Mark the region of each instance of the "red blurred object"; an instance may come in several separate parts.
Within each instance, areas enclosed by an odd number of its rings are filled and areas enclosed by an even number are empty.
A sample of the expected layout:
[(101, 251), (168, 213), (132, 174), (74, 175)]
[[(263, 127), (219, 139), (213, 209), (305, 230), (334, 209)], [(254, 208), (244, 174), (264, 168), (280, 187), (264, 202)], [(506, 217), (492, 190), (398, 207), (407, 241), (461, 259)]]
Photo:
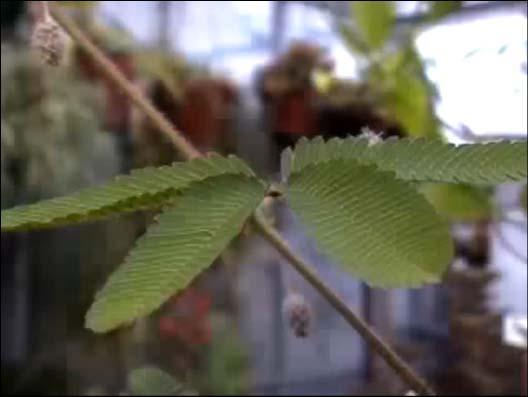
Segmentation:
[(276, 104), (276, 118), (274, 121), (274, 130), (281, 133), (297, 136), (311, 136), (316, 134), (317, 130), (317, 124), (316, 113), (314, 103), (318, 95), (316, 91), (312, 89), (308, 89), (298, 93), (290, 94), (278, 100)]
[(205, 345), (209, 343), (212, 337), (212, 332), (209, 320), (209, 315), (212, 305), (212, 300), (209, 295), (199, 290), (190, 288), (181, 295), (175, 297), (169, 305), (168, 313), (161, 318), (159, 324), (159, 328), (162, 335), (171, 338), (177, 338), (183, 342), (190, 345)]
[(199, 148), (203, 153), (214, 149), (221, 145), (224, 138), (228, 130), (232, 107), (238, 102), (238, 93), (234, 85), (227, 80), (216, 78), (196, 78), (186, 83), (180, 110), (178, 114), (178, 126), (193, 144)]

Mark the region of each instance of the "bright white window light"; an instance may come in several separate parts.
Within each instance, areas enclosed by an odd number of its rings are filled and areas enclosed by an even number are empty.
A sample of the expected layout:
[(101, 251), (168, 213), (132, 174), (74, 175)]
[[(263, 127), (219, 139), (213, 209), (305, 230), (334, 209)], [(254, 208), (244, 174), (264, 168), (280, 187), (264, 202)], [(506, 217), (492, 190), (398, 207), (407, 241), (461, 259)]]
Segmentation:
[(526, 62), (527, 22), (523, 14), (506, 13), (502, 14), (490, 14), (477, 19), (446, 24), (434, 27), (420, 35), (416, 44), (424, 58), (434, 60), (434, 66), (428, 70), (429, 75), (438, 85), (442, 99), (438, 105), (438, 114), (452, 125), (464, 124), (477, 134), (513, 134), (526, 135), (527, 127), (527, 91)]

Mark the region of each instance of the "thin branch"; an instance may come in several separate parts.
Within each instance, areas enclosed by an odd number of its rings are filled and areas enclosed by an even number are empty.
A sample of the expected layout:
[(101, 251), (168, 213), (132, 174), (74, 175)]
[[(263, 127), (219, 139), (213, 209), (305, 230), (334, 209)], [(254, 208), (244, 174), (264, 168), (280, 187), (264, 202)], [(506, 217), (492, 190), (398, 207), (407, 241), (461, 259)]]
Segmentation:
[(257, 228), (265, 239), (276, 248), (279, 252), (311, 285), (315, 287), (332, 306), (335, 310), (339, 312), (348, 323), (365, 339), (372, 349), (378, 353), (400, 376), (407, 384), (420, 393), (426, 395), (435, 395), (432, 390), (404, 361), (391, 347), (387, 344), (361, 319), (322, 281), (305, 261), (294, 253), (278, 232), (265, 221), (261, 215), (257, 214), (254, 217), (254, 222)]
[(125, 93), (134, 104), (146, 114), (151, 121), (172, 143), (188, 160), (202, 156), (200, 152), (178, 131), (173, 126), (142, 94), (91, 41), (86, 36), (75, 24), (71, 19), (58, 10), (56, 6), (50, 6), (50, 13), (56, 21), (77, 43), (93, 60), (107, 76), (119, 89)]
[[(385, 343), (359, 318), (349, 309), (345, 303), (310, 270), (310, 266), (296, 256), (287, 244), (273, 228), (258, 218), (258, 214), (254, 214), (253, 221), (264, 238), (276, 248), (307, 281), (325, 297), (328, 301), (347, 321), (353, 327), (364, 337), (367, 342), (399, 375), (409, 386), (425, 395), (434, 395), (432, 389)], [(175, 147), (188, 159), (200, 157), (201, 153), (195, 148), (155, 108), (121, 73), (106, 57), (84, 34), (72, 21), (57, 8), (52, 6), (50, 12), (57, 22), (80, 46), (99, 66), (102, 72), (120, 88), (133, 102), (158, 128), (161, 132), (169, 138)]]

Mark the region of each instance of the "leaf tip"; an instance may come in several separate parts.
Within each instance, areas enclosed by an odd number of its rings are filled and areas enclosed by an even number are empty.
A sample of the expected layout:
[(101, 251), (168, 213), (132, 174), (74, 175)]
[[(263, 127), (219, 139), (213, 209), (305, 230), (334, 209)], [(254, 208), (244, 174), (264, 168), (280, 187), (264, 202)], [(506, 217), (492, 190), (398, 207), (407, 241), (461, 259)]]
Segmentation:
[(84, 325), (85, 329), (97, 334), (103, 334), (109, 331), (109, 330), (102, 326), (102, 324), (98, 321), (97, 320), (94, 315), (92, 309), (90, 309), (86, 315), (85, 318), (85, 323)]

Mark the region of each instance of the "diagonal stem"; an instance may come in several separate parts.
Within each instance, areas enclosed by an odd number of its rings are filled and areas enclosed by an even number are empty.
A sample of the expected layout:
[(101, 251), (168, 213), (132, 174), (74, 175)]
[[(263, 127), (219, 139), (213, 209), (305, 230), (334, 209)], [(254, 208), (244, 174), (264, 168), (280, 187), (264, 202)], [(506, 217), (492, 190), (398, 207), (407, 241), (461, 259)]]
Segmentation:
[(367, 342), (373, 350), (381, 356), (387, 363), (391, 367), (395, 370), (408, 385), (421, 394), (426, 395), (435, 395), (431, 389), (398, 355), (392, 348), (388, 345), (360, 318), (354, 313), (338, 295), (319, 278), (310, 265), (297, 255), (292, 250), (287, 243), (272, 226), (267, 223), (262, 215), (257, 213), (253, 218), (254, 223), (257, 229), (266, 240), (277, 249), (280, 254), (320, 293)]
[(50, 9), (50, 13), (57, 22), (95, 62), (103, 73), (121, 90), (125, 93), (128, 97), (137, 107), (143, 111), (150, 120), (171, 142), (181, 153), (187, 159), (193, 159), (202, 155), (181, 133), (174, 129), (172, 125), (151, 103), (134, 85), (130, 83), (127, 79), (103, 53), (100, 49), (96, 47), (76, 25), (75, 22), (65, 15), (56, 7), (53, 6)]
[[(400, 358), (396, 352), (371, 330), (369, 326), (353, 313), (343, 301), (311, 270), (309, 265), (296, 255), (274, 228), (269, 225), (256, 212), (252, 219), (258, 230), (267, 241), (327, 300), (366, 341), (374, 351), (380, 355), (411, 388), (424, 395), (435, 395), (430, 387)], [(123, 75), (107, 57), (94, 45), (69, 17), (65, 16), (57, 7), (50, 5), (50, 13), (56, 21), (98, 65), (103, 73), (125, 93), (129, 98), (155, 125), (172, 143), (186, 159), (200, 157), (201, 153), (178, 131), (172, 125)]]

